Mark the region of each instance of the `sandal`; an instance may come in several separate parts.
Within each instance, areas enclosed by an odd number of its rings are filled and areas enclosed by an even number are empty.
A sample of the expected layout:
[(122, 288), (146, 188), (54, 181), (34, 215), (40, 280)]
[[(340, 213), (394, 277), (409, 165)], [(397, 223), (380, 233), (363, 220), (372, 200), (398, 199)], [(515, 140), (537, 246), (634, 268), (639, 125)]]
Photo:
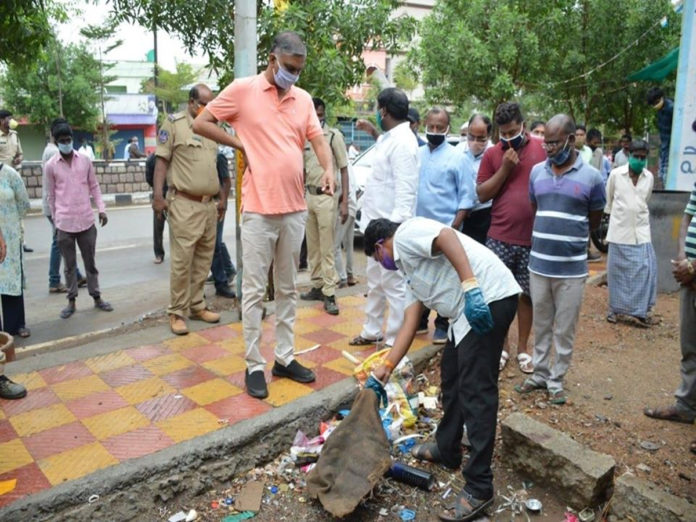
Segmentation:
[(501, 354), (499, 365), (499, 372), (503, 371), (509, 359), (509, 353), (505, 350), (503, 350)]
[(546, 384), (540, 384), (530, 379), (526, 379), (521, 385), (517, 385), (514, 387), (515, 391), (521, 394), (526, 394), (537, 390), (541, 390), (546, 389)]
[(382, 336), (376, 339), (369, 339), (365, 338), (360, 335), (356, 336), (356, 337), (349, 341), (349, 346), (363, 346), (374, 345), (384, 340)]
[(655, 408), (645, 408), (643, 412), (646, 416), (657, 419), (689, 424), (693, 424), (696, 419), (696, 416), (692, 416), (687, 413), (677, 409), (676, 405), (671, 405), (669, 406), (659, 406)]
[(464, 489), (456, 496), (453, 506), (447, 508), (438, 515), (441, 520), (458, 522), (472, 520), (476, 518), (485, 511), (488, 507), (492, 505), (494, 498), (485, 499), (477, 499)]
[(567, 397), (563, 389), (557, 389), (553, 390), (548, 390), (548, 403), (556, 405), (564, 405), (567, 401)]
[(534, 368), (532, 361), (532, 357), (528, 353), (522, 352), (523, 353), (518, 353), (517, 358), (518, 365), (521, 372), (527, 374), (533, 374)]
[(416, 444), (411, 450), (411, 455), (418, 460), (441, 464), (451, 469), (458, 469), (459, 465), (453, 467), (446, 464), (443, 460), (436, 442), (428, 442), (428, 443)]

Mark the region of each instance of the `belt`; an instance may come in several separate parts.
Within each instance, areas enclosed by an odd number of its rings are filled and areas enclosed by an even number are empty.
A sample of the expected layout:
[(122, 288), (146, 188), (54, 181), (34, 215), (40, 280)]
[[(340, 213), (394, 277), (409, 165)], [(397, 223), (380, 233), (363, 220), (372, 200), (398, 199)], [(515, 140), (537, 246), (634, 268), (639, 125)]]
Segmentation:
[(203, 203), (206, 203), (212, 200), (214, 196), (210, 195), (206, 195), (202, 196), (198, 195), (193, 195), (186, 192), (180, 190), (174, 187), (171, 187), (175, 195), (178, 195), (190, 200)]
[(322, 186), (310, 185), (306, 185), (306, 190), (312, 195), (330, 195), (325, 193)]

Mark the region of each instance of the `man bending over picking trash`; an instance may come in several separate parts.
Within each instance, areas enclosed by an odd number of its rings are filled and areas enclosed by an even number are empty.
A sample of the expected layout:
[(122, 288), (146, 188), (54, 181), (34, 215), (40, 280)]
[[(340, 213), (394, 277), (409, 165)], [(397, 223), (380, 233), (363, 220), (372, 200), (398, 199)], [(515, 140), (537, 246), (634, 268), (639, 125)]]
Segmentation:
[(494, 497), (491, 463), (493, 453), (498, 403), (498, 365), (506, 332), (516, 312), (520, 288), (510, 271), (494, 253), (473, 239), (433, 220), (417, 217), (398, 224), (383, 218), (372, 220), (364, 233), (365, 253), (389, 270), (401, 270), (407, 282), (407, 295), (404, 322), (384, 363), (373, 372), (366, 385), (380, 395), (394, 368), (407, 352), (414, 338), (424, 305), (450, 320), (448, 338), (441, 358), (441, 380), (444, 414), (435, 436), (435, 441), (414, 446), (411, 453), (418, 459), (441, 463), (448, 468), (459, 468), (462, 461), (461, 441), (465, 422), (471, 447), (470, 456), (462, 472), (467, 484), (457, 496), (454, 504), (439, 515), (442, 520), (471, 520), (490, 506)]

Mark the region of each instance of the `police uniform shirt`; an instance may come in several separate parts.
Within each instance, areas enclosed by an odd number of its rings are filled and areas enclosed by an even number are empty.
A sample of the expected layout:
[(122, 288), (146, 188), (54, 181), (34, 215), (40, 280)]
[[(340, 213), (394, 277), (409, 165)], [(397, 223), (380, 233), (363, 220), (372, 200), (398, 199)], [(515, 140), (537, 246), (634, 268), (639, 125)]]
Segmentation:
[[(337, 129), (324, 125), (322, 129), (326, 141), (330, 146), (336, 183), (335, 195), (339, 195), (341, 191), (341, 176), (340, 169), (348, 166), (347, 154), (345, 144), (342, 133)], [(324, 173), (324, 169), (322, 168), (310, 142), (306, 141), (303, 152), (304, 166), (306, 174), (306, 185), (321, 186), (321, 179)]]
[(170, 187), (174, 187), (178, 190), (196, 196), (213, 196), (219, 192), (219, 185), (216, 166), (217, 144), (210, 139), (194, 134), (192, 129), (193, 119), (187, 110), (171, 115), (163, 122), (158, 135), (158, 141), (155, 155), (169, 161), (169, 166), (167, 174), (167, 183)]
[(10, 130), (8, 134), (5, 134), (0, 130), (0, 163), (8, 164), (9, 166), (13, 166), (12, 161), (19, 154), (23, 154), (20, 141), (17, 132), (14, 130)]

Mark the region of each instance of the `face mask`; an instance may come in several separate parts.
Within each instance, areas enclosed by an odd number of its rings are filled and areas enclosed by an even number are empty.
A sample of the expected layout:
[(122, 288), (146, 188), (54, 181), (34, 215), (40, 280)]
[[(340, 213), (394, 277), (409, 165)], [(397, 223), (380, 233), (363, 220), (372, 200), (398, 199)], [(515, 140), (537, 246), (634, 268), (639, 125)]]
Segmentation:
[(292, 74), (288, 71), (282, 67), (278, 61), (278, 71), (274, 73), (274, 79), (276, 86), (282, 90), (286, 90), (293, 86), (297, 82), (299, 78), (299, 74), (297, 75)]
[(382, 242), (378, 242), (377, 247), (380, 253), (381, 258), (380, 263), (384, 269), (394, 271), (398, 270), (394, 260), (391, 256), (385, 249), (381, 243)]
[(553, 156), (550, 156), (549, 159), (554, 165), (558, 166), (562, 165), (567, 161), (570, 156), (571, 152), (570, 147), (568, 147), (568, 137), (562, 149)]
[(197, 109), (196, 112), (196, 116), (200, 115), (204, 110), (205, 109), (205, 105), (203, 105), (199, 104)]
[(647, 163), (647, 159), (640, 159), (629, 155), (628, 163), (631, 170), (635, 173), (642, 173), (643, 169), (645, 168)]
[(524, 125), (522, 125), (519, 134), (511, 138), (500, 138), (503, 143), (503, 149), (512, 148), (516, 151), (520, 146), (524, 139)]
[(18, 126), (18, 122), (14, 119), (10, 119), (9, 124), (9, 128), (13, 130), (17, 128)]
[(661, 98), (654, 106), (653, 104), (653, 108), (658, 111), (662, 109), (664, 105), (664, 98)]
[(430, 133), (426, 131), (426, 138), (428, 142), (434, 146), (438, 146), (442, 144), (446, 138), (447, 132), (443, 133)]
[(383, 125), (382, 114), (381, 116), (381, 112), (378, 108), (376, 115), (376, 121), (378, 126), (381, 130), (385, 130)]
[(65, 155), (72, 153), (73, 149), (73, 144), (72, 140), (68, 143), (58, 143), (58, 148), (61, 153)]

